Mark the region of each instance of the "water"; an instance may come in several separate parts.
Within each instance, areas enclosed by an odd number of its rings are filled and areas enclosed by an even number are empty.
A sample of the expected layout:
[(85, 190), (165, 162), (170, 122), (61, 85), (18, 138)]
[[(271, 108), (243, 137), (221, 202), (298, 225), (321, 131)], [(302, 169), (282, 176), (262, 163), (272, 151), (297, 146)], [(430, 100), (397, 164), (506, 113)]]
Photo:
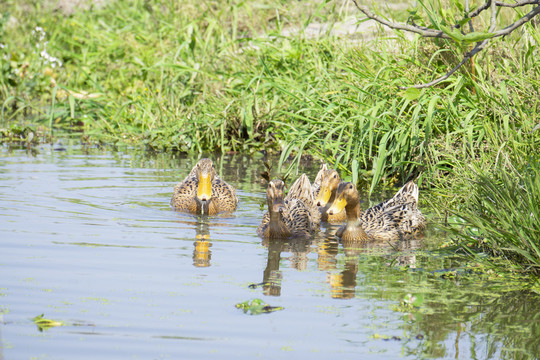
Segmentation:
[[(220, 175), (238, 188), (239, 208), (235, 215), (201, 218), (172, 211), (168, 206), (174, 185), (185, 177), (197, 158), (69, 147), (42, 146), (32, 152), (4, 147), (0, 151), (0, 359), (89, 359), (102, 358), (183, 359), (293, 358), (330, 359), (456, 358), (461, 359), (532, 358), (540, 355), (538, 297), (531, 294), (505, 290), (504, 284), (483, 279), (455, 278), (439, 271), (457, 265), (449, 255), (431, 252), (445, 238), (433, 230), (424, 238), (367, 250), (336, 242), (330, 235), (333, 227), (323, 227), (320, 234), (307, 241), (260, 241), (255, 232), (262, 217), (265, 188), (258, 175), (264, 170), (261, 159), (234, 155), (214, 157)], [(234, 305), (258, 297), (272, 306), (282, 306), (284, 310), (262, 315), (246, 315)], [(40, 314), (65, 325), (40, 330), (31, 319)], [(416, 308), (401, 302), (410, 295), (417, 298)], [(312, 179), (317, 165), (305, 166)]]

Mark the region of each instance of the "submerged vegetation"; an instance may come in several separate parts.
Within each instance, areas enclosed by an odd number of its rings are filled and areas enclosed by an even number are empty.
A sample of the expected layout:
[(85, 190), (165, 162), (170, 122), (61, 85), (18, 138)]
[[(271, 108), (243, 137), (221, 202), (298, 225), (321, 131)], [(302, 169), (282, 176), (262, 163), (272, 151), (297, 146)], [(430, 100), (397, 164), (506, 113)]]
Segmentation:
[[(119, 0), (87, 2), (79, 9), (66, 9), (59, 3), (7, 0), (0, 5), (0, 140), (46, 141), (56, 134), (70, 132), (89, 142), (142, 146), (159, 151), (281, 152), (281, 164), (292, 158), (292, 166), (298, 166), (302, 153), (324, 158), (343, 173), (373, 189), (381, 183), (402, 182), (415, 177), (421, 187), (433, 189), (429, 202), (442, 212), (455, 211), (482, 235), (463, 237), (464, 244), (474, 241), (478, 249), (489, 247), (493, 254), (508, 254), (507, 258), (537, 273), (539, 261), (538, 212), (538, 182), (532, 180), (540, 171), (536, 153), (540, 143), (540, 32), (532, 21), (507, 37), (493, 40), (492, 45), (444, 82), (427, 89), (398, 90), (398, 86), (426, 83), (445, 74), (461, 57), (467, 46), (438, 39), (410, 38), (399, 32), (383, 34), (368, 41), (359, 41), (358, 35), (336, 36), (331, 25), (362, 16), (350, 1), (294, 3), (278, 0), (264, 0), (259, 2), (225, 1), (135, 1)], [(444, 19), (460, 2), (432, 2)], [(391, 13), (402, 20), (412, 15), (418, 23), (423, 9)], [(510, 10), (503, 16), (515, 17)], [(321, 33), (312, 37), (313, 28)]]

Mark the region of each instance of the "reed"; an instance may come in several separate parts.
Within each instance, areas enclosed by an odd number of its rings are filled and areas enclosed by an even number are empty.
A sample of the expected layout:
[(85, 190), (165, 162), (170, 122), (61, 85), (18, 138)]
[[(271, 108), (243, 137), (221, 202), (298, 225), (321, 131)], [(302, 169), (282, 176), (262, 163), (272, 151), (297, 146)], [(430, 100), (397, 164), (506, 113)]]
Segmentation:
[[(55, 132), (75, 132), (90, 141), (141, 146), (164, 151), (222, 151), (253, 152), (263, 150), (282, 153), (280, 165), (289, 164), (288, 171), (296, 171), (302, 154), (316, 155), (330, 162), (348, 178), (356, 179), (371, 192), (382, 183), (402, 182), (415, 177), (423, 188), (441, 189), (456, 166), (486, 157), (493, 159), (500, 144), (508, 141), (525, 142), (538, 137), (540, 65), (537, 43), (540, 39), (533, 24), (526, 24), (521, 34), (494, 41), (492, 48), (474, 58), (476, 72), (473, 78), (465, 69), (439, 85), (430, 89), (398, 91), (396, 86), (426, 82), (445, 73), (452, 60), (460, 50), (434, 41), (406, 37), (399, 33), (367, 42), (327, 35), (311, 38), (306, 35), (308, 24), (335, 23), (357, 13), (355, 8), (317, 2), (298, 4), (269, 0), (254, 6), (248, 2), (228, 1), (207, 3), (191, 0), (182, 2), (113, 0), (91, 11), (78, 10), (68, 16), (30, 1), (6, 0), (1, 7), (0, 55), (3, 59), (0, 80), (0, 128), (6, 139), (20, 128), (46, 135)], [(35, 51), (36, 46), (57, 59), (56, 63)], [(43, 29), (43, 34), (36, 33), (37, 26)]]
[(456, 235), (459, 244), (477, 259), (495, 268), (507, 271), (511, 269), (521, 273), (540, 275), (540, 162), (537, 156), (518, 154), (510, 156), (501, 151), (501, 156), (491, 168), (475, 168), (469, 201), (456, 212), (460, 223), (452, 223), (452, 232)]

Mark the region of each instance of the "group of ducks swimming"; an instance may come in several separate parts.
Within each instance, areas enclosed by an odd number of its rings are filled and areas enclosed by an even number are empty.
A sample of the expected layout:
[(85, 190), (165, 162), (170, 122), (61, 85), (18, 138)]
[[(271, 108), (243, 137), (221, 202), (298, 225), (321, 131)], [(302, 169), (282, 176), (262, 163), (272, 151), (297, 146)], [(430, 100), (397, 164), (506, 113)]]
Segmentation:
[[(257, 230), (259, 236), (267, 239), (298, 237), (307, 237), (319, 230), (321, 222), (336, 223), (344, 223), (335, 234), (344, 241), (365, 241), (398, 240), (417, 234), (425, 228), (426, 220), (418, 208), (418, 187), (413, 181), (409, 181), (391, 198), (364, 211), (361, 210), (359, 196), (356, 186), (350, 182), (342, 182), (337, 171), (329, 168), (324, 163), (312, 184), (304, 173), (295, 181), (286, 195), (284, 181), (277, 179), (269, 181), (266, 194), (268, 212), (264, 214), (262, 221)], [(235, 188), (221, 179), (218, 175), (211, 159), (205, 158), (199, 161), (184, 180), (175, 186), (170, 205), (176, 210), (197, 214), (215, 215), (219, 213), (235, 211), (238, 203)]]

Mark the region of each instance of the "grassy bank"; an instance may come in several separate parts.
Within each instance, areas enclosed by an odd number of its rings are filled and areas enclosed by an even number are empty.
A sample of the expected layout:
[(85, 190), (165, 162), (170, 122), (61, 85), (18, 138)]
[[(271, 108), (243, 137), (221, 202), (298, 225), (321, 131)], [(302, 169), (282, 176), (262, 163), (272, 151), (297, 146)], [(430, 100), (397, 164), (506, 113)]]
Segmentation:
[(365, 184), (371, 190), (381, 183), (402, 182), (415, 176), (423, 188), (432, 188), (434, 207), (441, 210), (470, 208), (475, 168), (498, 171), (494, 166), (501, 154), (517, 157), (536, 152), (540, 143), (540, 62), (538, 29), (529, 23), (507, 38), (495, 40), (490, 48), (474, 58), (474, 77), (466, 67), (438, 86), (420, 91), (398, 91), (396, 86), (427, 82), (444, 74), (462, 55), (463, 50), (442, 42), (406, 37), (398, 33), (364, 43), (353, 37), (322, 36), (310, 38), (305, 31), (310, 24), (331, 24), (358, 13), (348, 2), (294, 2), (267, 0), (259, 2), (225, 1), (137, 1), (113, 0), (89, 10), (79, 9), (71, 13), (31, 2), (8, 0), (1, 5), (0, 131), (5, 142), (16, 137), (36, 141), (68, 130), (87, 140), (112, 144), (125, 143), (166, 151), (281, 151), (283, 159), (304, 154), (315, 155), (335, 164), (342, 172)]

